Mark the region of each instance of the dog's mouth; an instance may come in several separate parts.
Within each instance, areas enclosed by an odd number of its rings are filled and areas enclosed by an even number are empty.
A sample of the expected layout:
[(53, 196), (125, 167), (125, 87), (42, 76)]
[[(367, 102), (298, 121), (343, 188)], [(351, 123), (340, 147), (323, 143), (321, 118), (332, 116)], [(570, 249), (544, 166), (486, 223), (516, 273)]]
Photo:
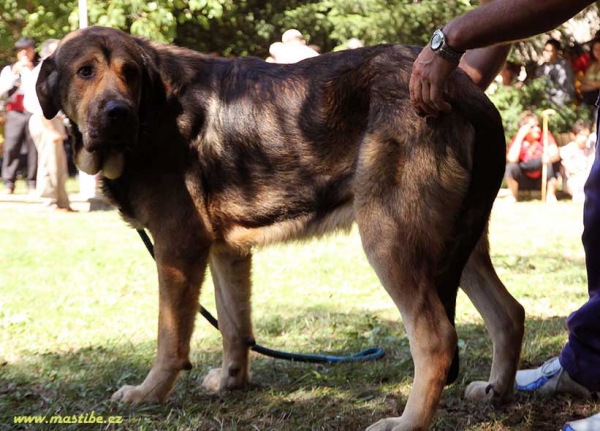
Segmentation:
[(95, 175), (101, 172), (107, 178), (113, 180), (122, 176), (125, 166), (125, 150), (132, 145), (132, 143), (135, 138), (129, 134), (126, 136), (116, 136), (108, 138), (84, 130), (81, 134), (77, 129), (74, 162), (80, 170), (90, 175)]
[(106, 156), (102, 165), (102, 172), (105, 177), (112, 180), (119, 178), (122, 174), (124, 169), (125, 163), (125, 158), (123, 153), (113, 152), (109, 152), (107, 156)]
[(75, 163), (80, 170), (90, 175), (95, 175), (101, 171), (106, 178), (113, 180), (118, 178), (122, 175), (125, 165), (125, 157), (124, 153), (112, 150), (106, 151), (98, 151), (90, 152), (82, 146), (77, 152), (75, 156)]
[(136, 136), (131, 131), (109, 135), (105, 133), (104, 135), (85, 130), (80, 133), (75, 146), (75, 155), (74, 159), (75, 163), (80, 170), (90, 175), (95, 175), (100, 172), (107, 178), (111, 180), (117, 179), (122, 175), (125, 168), (125, 155), (126, 151), (135, 145)]
[(138, 125), (138, 119), (132, 106), (126, 101), (116, 98), (94, 105), (87, 114), (87, 120), (80, 124), (79, 137), (76, 147), (75, 163), (82, 171), (91, 175), (95, 175), (100, 172), (107, 178), (113, 180), (122, 176), (125, 166), (125, 154), (128, 149), (132, 149), (137, 141)]

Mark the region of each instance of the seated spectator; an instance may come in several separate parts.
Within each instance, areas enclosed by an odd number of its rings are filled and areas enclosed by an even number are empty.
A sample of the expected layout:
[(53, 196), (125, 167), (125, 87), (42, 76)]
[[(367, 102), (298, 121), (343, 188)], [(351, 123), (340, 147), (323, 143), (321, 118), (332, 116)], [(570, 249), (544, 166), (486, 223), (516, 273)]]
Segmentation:
[(559, 151), (564, 174), (564, 184), (563, 188), (568, 194), (572, 196), (573, 201), (580, 202), (584, 202), (584, 186), (592, 166), (594, 159), (594, 147), (588, 143), (591, 131), (590, 123), (584, 120), (577, 120), (573, 126), (571, 135), (573, 140), (565, 146), (561, 147)]
[(556, 142), (552, 134), (548, 132), (548, 143), (545, 155), (544, 150), (543, 139), (538, 117), (530, 111), (526, 111), (522, 114), (519, 124), (519, 129), (516, 135), (510, 142), (507, 153), (507, 162), (505, 174), (505, 178), (512, 195), (511, 200), (518, 201), (518, 193), (520, 189), (533, 190), (540, 190), (542, 183), (542, 171), (543, 163), (547, 163), (547, 181), (546, 198), (548, 203), (556, 202), (556, 196), (555, 192), (558, 172), (557, 168), (560, 157)]
[(595, 38), (590, 43), (590, 57), (592, 61), (584, 74), (581, 84), (582, 101), (586, 104), (594, 107), (600, 91), (600, 38)]
[(542, 65), (538, 66), (535, 72), (535, 77), (538, 78), (544, 76), (548, 77), (550, 85), (548, 96), (549, 101), (558, 107), (561, 107), (573, 103), (576, 98), (574, 76), (573, 70), (568, 62), (561, 56), (562, 50), (560, 42), (555, 39), (549, 39), (545, 45), (542, 54), (544, 61)]
[(302, 60), (319, 55), (315, 50), (306, 45), (306, 42), (302, 34), (297, 29), (289, 29), (282, 34), (282, 42), (277, 42), (271, 45), (269, 52), (275, 63), (284, 64), (295, 63)]

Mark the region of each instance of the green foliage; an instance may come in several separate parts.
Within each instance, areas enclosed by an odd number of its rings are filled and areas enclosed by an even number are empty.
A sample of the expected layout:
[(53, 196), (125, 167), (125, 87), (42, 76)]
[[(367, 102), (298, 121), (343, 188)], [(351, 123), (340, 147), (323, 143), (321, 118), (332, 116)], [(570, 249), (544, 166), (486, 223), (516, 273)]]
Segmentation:
[(209, 20), (220, 18), (225, 0), (159, 0), (147, 2), (142, 0), (115, 0), (108, 2), (97, 0), (91, 0), (89, 4), (89, 20), (91, 24), (120, 28), (133, 34), (168, 43), (172, 42), (177, 35), (178, 26), (186, 22), (195, 22), (198, 26), (206, 25)]
[[(263, 57), (267, 57), (269, 45), (279, 39), (284, 30), (291, 27), (286, 20), (286, 10), (295, 8), (300, 2), (296, 1), (280, 2), (268, 2), (263, 0), (224, 1), (220, 15), (205, 19), (203, 14), (194, 14), (191, 19), (182, 19), (179, 23), (177, 36), (174, 40), (174, 43), (204, 52), (218, 52), (224, 56), (235, 55), (253, 55)], [(302, 31), (308, 34), (313, 34), (307, 29), (297, 26)]]
[(548, 81), (544, 76), (530, 81), (522, 85), (520, 83), (512, 86), (498, 86), (491, 89), (489, 96), (502, 115), (507, 141), (516, 135), (519, 120), (522, 113), (527, 110), (536, 113), (541, 118), (541, 111), (548, 109), (553, 109), (558, 113), (549, 120), (549, 129), (553, 134), (569, 133), (574, 122), (579, 119), (592, 120), (593, 114), (590, 108), (584, 105), (579, 106), (573, 105), (559, 107), (548, 101), (547, 95)]
[[(280, 39), (281, 34), (288, 28), (296, 28), (303, 32), (312, 44), (319, 45), (324, 52), (331, 51), (353, 37), (360, 39), (367, 45), (382, 43), (397, 43), (425, 45), (434, 29), (479, 4), (476, 0), (292, 0), (284, 2), (273, 2), (265, 0), (130, 0), (88, 0), (89, 23), (119, 28), (152, 39), (181, 45), (204, 52), (216, 51), (224, 55), (252, 55), (267, 57), (269, 45)], [(49, 37), (58, 38), (79, 27), (79, 13), (77, 0), (0, 0), (0, 64), (11, 60), (13, 42), (22, 34), (34, 37), (39, 42)], [(513, 55), (516, 60), (529, 60), (538, 50), (541, 38), (519, 43)], [(569, 31), (563, 31), (565, 41), (569, 41)]]
[(453, 17), (462, 13), (473, 7), (476, 2), (461, 0), (445, 2), (426, 0), (418, 2), (407, 0), (356, 0), (352, 1), (342, 0), (326, 0), (318, 2), (308, 2), (296, 8), (289, 8), (286, 13), (289, 24), (306, 29), (309, 35), (319, 34), (325, 29), (330, 40), (325, 45), (343, 43), (352, 38), (358, 38), (368, 45), (383, 43), (396, 43), (424, 45), (434, 30)]
[(489, 92), (489, 97), (501, 113), (505, 129), (507, 141), (517, 133), (519, 117), (525, 109), (524, 106), (530, 106), (535, 101), (541, 100), (544, 96), (544, 86), (541, 82), (532, 82), (531, 85), (497, 86), (491, 88)]
[(19, 37), (26, 36), (34, 38), (38, 43), (50, 38), (61, 38), (72, 29), (75, 28), (70, 21), (70, 14), (75, 8), (77, 1), (71, 0), (62, 1), (46, 0), (29, 1), (25, 0), (0, 0), (0, 64), (6, 64), (13, 60), (13, 47), (15, 42)]

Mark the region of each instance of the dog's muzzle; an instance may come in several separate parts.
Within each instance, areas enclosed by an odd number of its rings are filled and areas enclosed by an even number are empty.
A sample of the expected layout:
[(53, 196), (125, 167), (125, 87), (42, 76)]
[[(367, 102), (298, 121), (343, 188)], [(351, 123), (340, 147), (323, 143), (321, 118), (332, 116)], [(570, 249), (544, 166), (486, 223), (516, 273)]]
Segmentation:
[(97, 109), (93, 109), (89, 112), (87, 129), (83, 134), (83, 145), (76, 159), (79, 168), (83, 171), (92, 175), (101, 170), (106, 178), (115, 179), (121, 176), (125, 165), (125, 159), (124, 154), (127, 149), (132, 147), (137, 139), (138, 121), (137, 115), (132, 107), (127, 101), (119, 99), (111, 99), (104, 103), (99, 103)]
[(108, 127), (117, 131), (122, 128), (130, 126), (132, 121), (134, 120), (133, 109), (128, 103), (122, 100), (111, 100), (106, 103), (104, 110), (104, 114), (108, 122)]

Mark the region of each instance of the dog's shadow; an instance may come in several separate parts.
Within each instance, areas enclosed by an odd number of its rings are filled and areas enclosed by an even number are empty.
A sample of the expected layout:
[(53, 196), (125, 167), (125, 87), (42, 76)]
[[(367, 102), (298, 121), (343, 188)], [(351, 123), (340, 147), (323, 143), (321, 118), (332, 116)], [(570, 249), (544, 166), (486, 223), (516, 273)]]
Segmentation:
[[(34, 354), (0, 366), (0, 413), (11, 430), (14, 415), (79, 415), (94, 412), (96, 416), (122, 415), (125, 426), (131, 429), (181, 429), (185, 422), (193, 429), (280, 430), (338, 430), (361, 429), (384, 417), (396, 416), (402, 411), (412, 383), (413, 367), (407, 339), (400, 324), (366, 315), (361, 318), (318, 309), (311, 311), (314, 320), (331, 319), (338, 324), (327, 333), (316, 331), (299, 342), (286, 342), (287, 334), (279, 329), (291, 321), (273, 317), (256, 321), (256, 333), (259, 343), (261, 335), (277, 347), (311, 353), (347, 355), (374, 344), (386, 349), (386, 357), (376, 361), (325, 365), (283, 361), (251, 353), (253, 384), (248, 390), (218, 395), (209, 393), (200, 386), (208, 369), (219, 366), (221, 358), (219, 346), (213, 343), (201, 351), (194, 342), (193, 369), (182, 374), (171, 397), (165, 405), (129, 407), (107, 401), (111, 394), (123, 384), (141, 383), (150, 367), (155, 346), (153, 340), (133, 345), (92, 346), (71, 352)], [(503, 430), (551, 430), (571, 419), (593, 413), (594, 403), (576, 402), (567, 397), (546, 399), (534, 394), (515, 394), (515, 401), (502, 407), (464, 401), (462, 394), (470, 381), (486, 379), (491, 365), (491, 345), (483, 324), (458, 324), (457, 328), (461, 342), (461, 372), (456, 383), (445, 389), (432, 429), (437, 430), (473, 430), (480, 429)], [(564, 317), (545, 320), (528, 319), (522, 367), (536, 366), (563, 347)], [(543, 334), (534, 330), (543, 326)], [(311, 329), (308, 321), (306, 331)]]

